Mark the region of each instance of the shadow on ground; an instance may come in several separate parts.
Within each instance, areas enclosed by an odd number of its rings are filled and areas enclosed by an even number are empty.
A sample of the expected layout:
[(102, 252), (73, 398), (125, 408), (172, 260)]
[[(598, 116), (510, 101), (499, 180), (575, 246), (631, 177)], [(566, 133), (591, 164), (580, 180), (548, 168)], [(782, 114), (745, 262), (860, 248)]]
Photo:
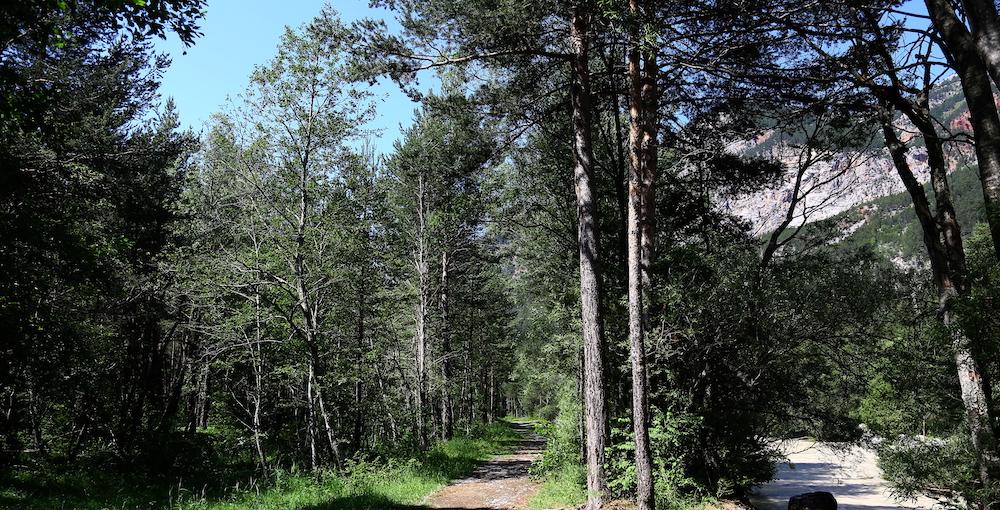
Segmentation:
[(790, 497), (798, 494), (816, 491), (830, 491), (837, 500), (839, 510), (876, 510), (929, 509), (935, 507), (937, 502), (923, 497), (915, 501), (895, 499), (881, 475), (874, 452), (855, 446), (798, 439), (784, 441), (781, 446), (788, 460), (776, 466), (775, 480), (755, 490), (750, 499), (758, 509), (765, 510), (784, 510)]
[[(316, 505), (304, 507), (304, 510), (426, 510), (432, 507), (420, 505), (401, 505), (393, 502), (387, 499), (376, 496), (355, 496), (351, 497), (336, 498)], [(439, 508), (436, 510), (493, 510), (488, 508), (480, 508), (463, 507), (459, 508)]]

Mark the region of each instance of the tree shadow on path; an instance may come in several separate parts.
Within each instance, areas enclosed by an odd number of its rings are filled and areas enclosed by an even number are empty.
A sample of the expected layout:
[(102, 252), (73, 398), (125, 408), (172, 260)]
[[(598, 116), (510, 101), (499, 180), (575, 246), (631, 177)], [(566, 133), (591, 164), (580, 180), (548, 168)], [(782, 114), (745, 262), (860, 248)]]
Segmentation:
[[(303, 510), (426, 510), (433, 507), (421, 505), (401, 505), (379, 496), (365, 495), (363, 496), (352, 496), (335, 498), (319, 504), (304, 507)], [(491, 508), (457, 507), (455, 508), (439, 508), (436, 510), (496, 510)]]

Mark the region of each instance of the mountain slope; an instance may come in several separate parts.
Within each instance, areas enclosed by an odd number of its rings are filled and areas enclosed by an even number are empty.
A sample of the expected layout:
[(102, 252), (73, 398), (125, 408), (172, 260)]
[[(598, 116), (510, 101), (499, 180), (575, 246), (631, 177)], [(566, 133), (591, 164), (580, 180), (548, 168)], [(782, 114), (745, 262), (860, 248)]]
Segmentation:
[[(890, 258), (911, 264), (916, 260), (924, 260), (926, 256), (920, 225), (913, 210), (912, 202), (907, 192), (901, 192), (876, 199), (845, 211), (816, 224), (816, 228), (828, 228), (848, 234), (839, 241), (840, 246), (848, 249), (866, 246), (871, 247)], [(976, 168), (972, 166), (963, 166), (949, 175), (956, 211), (964, 236), (970, 234), (977, 223), (985, 221), (982, 189)], [(933, 202), (933, 194), (928, 183), (924, 189)]]
[[(796, 209), (792, 226), (824, 220), (878, 199), (904, 192), (904, 188), (884, 147), (878, 127), (872, 126), (871, 146), (855, 150), (845, 150), (814, 165), (803, 176), (802, 189), (814, 188)], [(767, 158), (780, 161), (789, 169), (782, 181), (770, 188), (739, 197), (722, 198), (720, 204), (723, 210), (749, 222), (758, 237), (774, 230), (785, 216), (793, 199), (796, 169), (804, 150), (800, 148), (803, 132), (784, 132), (771, 130), (750, 141), (735, 143), (731, 150), (743, 156)], [(967, 110), (959, 81), (953, 75), (943, 80), (933, 91), (930, 102), (932, 112), (939, 123), (939, 132), (944, 136), (971, 132)], [(902, 140), (911, 146), (906, 158), (920, 182), (929, 180), (926, 149), (912, 125), (904, 117), (895, 121)], [(950, 143), (945, 146), (949, 171), (953, 173), (975, 162), (971, 146), (963, 143)]]

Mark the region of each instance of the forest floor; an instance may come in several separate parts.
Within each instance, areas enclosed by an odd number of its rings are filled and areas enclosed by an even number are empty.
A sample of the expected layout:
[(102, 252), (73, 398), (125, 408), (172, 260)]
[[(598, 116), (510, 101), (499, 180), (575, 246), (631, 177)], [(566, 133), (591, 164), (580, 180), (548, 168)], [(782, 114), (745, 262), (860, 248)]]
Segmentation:
[[(221, 510), (346, 510), (427, 509), (433, 500), (428, 495), (445, 494), (451, 487), (476, 478), (512, 479), (504, 490), (526, 490), (528, 481), (513, 481), (526, 474), (533, 448), (541, 450), (540, 438), (529, 432), (533, 424), (502, 421), (477, 429), (471, 435), (437, 443), (426, 452), (379, 460), (350, 462), (343, 471), (300, 472), (280, 470), (266, 480), (253, 479), (253, 464), (245, 465), (238, 461), (227, 464), (223, 455), (207, 457), (208, 463), (182, 466), (177, 471), (155, 476), (140, 472), (119, 471), (97, 463), (83, 467), (50, 466), (44, 463), (22, 466), (12, 471), (0, 470), (0, 510), (42, 510), (65, 509), (94, 510), (124, 509)], [(211, 433), (197, 433), (197, 439), (210, 442), (215, 438)], [(452, 506), (449, 508), (518, 508), (505, 506)], [(456, 500), (458, 505), (475, 504), (476, 499)], [(213, 451), (226, 452), (225, 448), (217, 447)]]
[(531, 423), (514, 423), (510, 425), (522, 437), (516, 445), (513, 453), (499, 456), (485, 462), (478, 467), (467, 477), (456, 481), (429, 496), (426, 502), (428, 507), (442, 509), (509, 509), (513, 510), (527, 508), (529, 501), (537, 492), (539, 488), (538, 484), (529, 478), (529, 466), (540, 458), (545, 447), (545, 440), (534, 431)]
[(783, 441), (781, 449), (788, 459), (777, 465), (774, 481), (757, 489), (751, 498), (752, 503), (760, 510), (784, 510), (790, 497), (807, 492), (824, 491), (832, 493), (836, 499), (840, 510), (889, 510), (905, 508), (914, 509), (929, 509), (938, 506), (935, 500), (923, 497), (913, 501), (901, 501), (894, 498), (878, 467), (875, 452), (861, 447), (836, 443), (827, 443), (801, 439)]

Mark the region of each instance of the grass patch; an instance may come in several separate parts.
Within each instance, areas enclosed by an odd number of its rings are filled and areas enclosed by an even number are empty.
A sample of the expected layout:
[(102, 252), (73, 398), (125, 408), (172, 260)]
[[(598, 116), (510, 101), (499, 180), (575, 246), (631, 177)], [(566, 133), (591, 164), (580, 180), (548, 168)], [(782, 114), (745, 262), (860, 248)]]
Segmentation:
[(341, 472), (295, 473), (279, 471), (265, 480), (246, 479), (229, 487), (212, 486), (187, 482), (181, 476), (150, 481), (131, 473), (109, 474), (98, 469), (63, 471), (52, 469), (22, 470), (0, 476), (0, 508), (32, 510), (71, 509), (96, 510), (155, 509), (167, 508), (181, 510), (295, 509), (307, 510), (417, 508), (425, 497), (451, 480), (469, 473), (479, 463), (499, 454), (507, 453), (518, 436), (506, 423), (501, 423), (480, 429), (475, 435), (439, 443), (417, 458), (402, 459), (396, 458), (349, 462)]
[(585, 503), (586, 499), (585, 479), (586, 475), (584, 466), (578, 465), (566, 465), (545, 474), (538, 492), (529, 502), (531, 508), (537, 510), (576, 508)]

